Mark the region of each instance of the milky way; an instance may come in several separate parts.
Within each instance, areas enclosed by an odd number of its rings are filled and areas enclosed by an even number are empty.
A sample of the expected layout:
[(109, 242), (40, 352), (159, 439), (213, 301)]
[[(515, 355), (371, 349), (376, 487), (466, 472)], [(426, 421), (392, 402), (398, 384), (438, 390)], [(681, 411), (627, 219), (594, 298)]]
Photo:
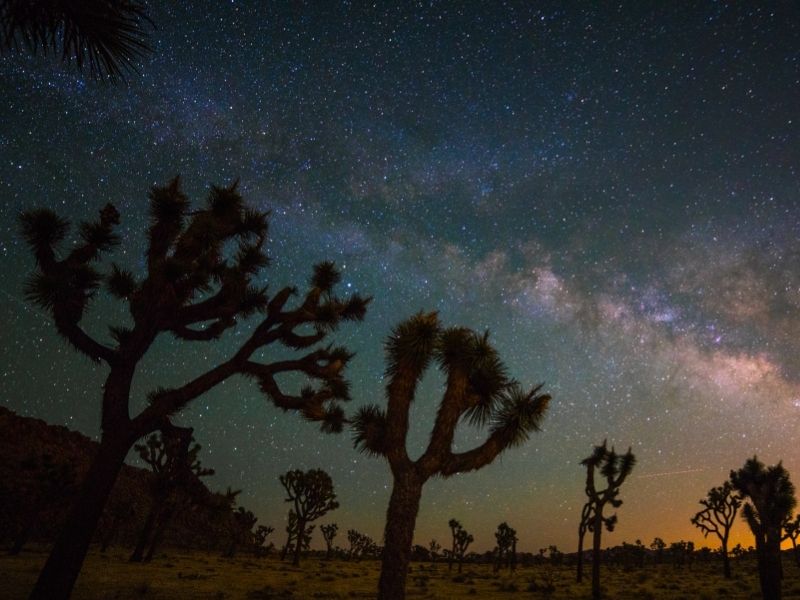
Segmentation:
[[(520, 532), (522, 550), (552, 545), (574, 550), (582, 497), (581, 459), (605, 438), (622, 450), (631, 445), (639, 463), (621, 495), (620, 524), (608, 541), (703, 539), (689, 523), (700, 497), (755, 453), (768, 464), (781, 459), (800, 483), (800, 451), (795, 438), (800, 420), (800, 9), (792, 3), (628, 3), (611, 8), (491, 2), (481, 9), (437, 2), (387, 9), (335, 3), (216, 3), (153, 8), (153, 50), (126, 85), (108, 86), (44, 58), (9, 55), (0, 58), (0, 253), (3, 263), (0, 303), (0, 402), (21, 413), (97, 435), (103, 371), (64, 346), (43, 315), (26, 304), (20, 288), (33, 262), (17, 236), (16, 213), (45, 204), (76, 221), (91, 216), (109, 200), (121, 210), (124, 242), (114, 259), (141, 272), (147, 189), (180, 173), (189, 194), (199, 203), (209, 184), (239, 180), (246, 199), (272, 211), (269, 280), (274, 288), (307, 280), (312, 262), (331, 258), (342, 268), (345, 288), (375, 296), (364, 324), (347, 326), (336, 337), (358, 354), (349, 371), (355, 405), (383, 400), (382, 343), (393, 324), (419, 310), (438, 310), (443, 322), (489, 330), (512, 375), (526, 384), (544, 381), (554, 400), (542, 432), (489, 468), (426, 486), (417, 528), (417, 542), (448, 539), (447, 520), (455, 516), (475, 535), (478, 550), (491, 548), (495, 526), (505, 519)], [(348, 435), (325, 436), (297, 417), (278, 412), (245, 380), (232, 380), (194, 403), (180, 420), (193, 426), (206, 463), (217, 470), (211, 486), (244, 488), (241, 502), (281, 530), (286, 511), (277, 476), (291, 468), (324, 468), (332, 474), (343, 507), (330, 518), (380, 538), (390, 482), (387, 465), (354, 452)], [(177, 384), (230, 353), (248, 329), (245, 324), (215, 345), (192, 347), (164, 338), (150, 352), (134, 385), (137, 407), (154, 384)], [(430, 374), (412, 411), (411, 451), (422, 450), (435, 408), (442, 377)], [(100, 297), (86, 326), (103, 338), (106, 324), (124, 319), (124, 308)], [(482, 438), (467, 427), (457, 441), (463, 449)], [(752, 544), (741, 522), (734, 537)]]

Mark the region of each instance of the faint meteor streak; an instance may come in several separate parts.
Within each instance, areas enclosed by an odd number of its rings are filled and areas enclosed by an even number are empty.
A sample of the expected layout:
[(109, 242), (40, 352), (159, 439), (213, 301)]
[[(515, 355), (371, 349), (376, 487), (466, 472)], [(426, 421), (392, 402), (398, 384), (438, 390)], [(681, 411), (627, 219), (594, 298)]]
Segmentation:
[(672, 471), (642, 475), (638, 476), (638, 478), (652, 478), (665, 476), (672, 475), (693, 473), (705, 471), (701, 468), (695, 468), (697, 469), (692, 469)]

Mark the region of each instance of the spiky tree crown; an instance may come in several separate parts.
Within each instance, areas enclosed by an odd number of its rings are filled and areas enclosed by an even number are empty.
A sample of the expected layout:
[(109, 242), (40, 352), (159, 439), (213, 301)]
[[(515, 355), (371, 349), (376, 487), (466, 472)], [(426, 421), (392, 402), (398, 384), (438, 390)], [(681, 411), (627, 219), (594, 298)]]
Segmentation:
[(501, 553), (510, 548), (517, 540), (516, 530), (512, 529), (505, 521), (499, 525), (497, 531), (494, 533), (498, 548)]
[(313, 521), (338, 508), (332, 480), (324, 470), (314, 469), (306, 472), (299, 470), (292, 470), (279, 477), (280, 481), (287, 493), (286, 502), (293, 502), (293, 511), (303, 523)]
[[(340, 276), (331, 262), (315, 265), (308, 290), (295, 307), (289, 307), (290, 299), (298, 293), (294, 287), (285, 287), (270, 295), (256, 277), (269, 262), (264, 250), (268, 227), (268, 213), (247, 206), (235, 183), (227, 188), (212, 187), (204, 207), (192, 211), (177, 177), (164, 187), (154, 187), (150, 193), (150, 221), (144, 278), (113, 263), (105, 276), (96, 268), (97, 260), (120, 242), (113, 230), (120, 220), (119, 212), (110, 204), (100, 211), (98, 220), (81, 224), (79, 241), (66, 256), (59, 256), (58, 247), (68, 233), (69, 223), (46, 208), (21, 214), (22, 234), (34, 253), (37, 268), (26, 283), (26, 296), (51, 314), (58, 330), (74, 347), (95, 361), (106, 361), (112, 368), (136, 366), (158, 335), (168, 332), (181, 341), (214, 341), (238, 323), (259, 312), (262, 321), (231, 358), (179, 388), (155, 390), (149, 394), (150, 406), (135, 420), (140, 436), (154, 430), (191, 401), (236, 373), (251, 377), (278, 408), (299, 410), (308, 419), (321, 422), (324, 431), (341, 431), (345, 416), (337, 401), (349, 399), (349, 386), (342, 373), (353, 355), (344, 348), (317, 345), (343, 322), (363, 319), (369, 299), (355, 295), (340, 299), (333, 290)], [(82, 329), (80, 322), (90, 302), (103, 284), (111, 295), (127, 303), (134, 327), (110, 326), (114, 345), (101, 344)], [(275, 343), (306, 354), (294, 359), (265, 363), (251, 359), (261, 349)], [(285, 373), (300, 373), (319, 385), (306, 387), (296, 395), (285, 393), (277, 379)], [(127, 419), (127, 406), (104, 406), (104, 416)]]
[(705, 538), (710, 533), (714, 534), (721, 540), (725, 540), (735, 520), (736, 515), (742, 503), (741, 497), (736, 493), (731, 482), (726, 480), (722, 486), (717, 486), (708, 491), (707, 497), (699, 501), (704, 508), (691, 518), (691, 523), (702, 530)]
[(36, 53), (59, 55), (62, 61), (74, 61), (79, 69), (87, 71), (90, 76), (106, 78), (113, 81), (124, 78), (126, 71), (136, 71), (136, 62), (150, 51), (147, 41), (147, 27), (153, 24), (147, 16), (144, 3), (136, 0), (3, 0), (0, 4), (0, 50), (26, 50)]
[[(526, 441), (532, 431), (538, 431), (551, 397), (541, 392), (541, 384), (526, 391), (507, 375), (506, 369), (488, 338), (488, 334), (479, 335), (465, 328), (442, 328), (436, 313), (419, 313), (394, 328), (386, 343), (387, 410), (372, 404), (360, 407), (352, 421), (354, 445), (364, 453), (386, 457), (393, 470), (415, 470), (423, 481), (434, 475), (448, 476), (480, 468), (490, 463), (503, 451)], [(427, 450), (417, 461), (410, 461), (406, 451), (406, 440), (408, 429), (408, 413), (415, 396), (416, 386), (431, 362), (435, 362), (446, 377), (446, 385)], [(489, 438), (480, 446), (468, 452), (453, 453), (452, 443), (456, 428), (463, 419), (477, 426), (488, 426)]]
[(788, 472), (781, 463), (767, 467), (755, 457), (748, 459), (741, 469), (731, 471), (730, 478), (733, 487), (749, 500), (741, 510), (755, 536), (779, 535), (782, 526), (790, 516), (796, 504), (795, 489)]
[[(614, 448), (608, 449), (607, 440), (595, 447), (591, 455), (579, 463), (587, 468), (585, 490), (588, 500), (584, 508), (582, 519), (593, 519), (600, 516), (607, 530), (612, 532), (617, 522), (616, 515), (602, 517), (604, 504), (610, 504), (615, 508), (622, 506), (622, 500), (618, 498), (620, 487), (633, 470), (636, 460), (630, 448), (624, 455), (617, 454)], [(595, 470), (605, 479), (606, 488), (601, 489), (597, 488), (595, 480)], [(585, 527), (594, 531), (594, 524), (586, 523)]]

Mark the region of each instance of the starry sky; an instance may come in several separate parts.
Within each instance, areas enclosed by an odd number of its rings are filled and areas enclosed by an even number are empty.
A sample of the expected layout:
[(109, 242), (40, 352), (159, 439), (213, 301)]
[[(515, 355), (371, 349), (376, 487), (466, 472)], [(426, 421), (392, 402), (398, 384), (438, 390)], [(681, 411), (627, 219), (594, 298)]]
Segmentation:
[[(124, 242), (113, 258), (142, 273), (148, 188), (181, 173), (186, 191), (199, 203), (211, 183), (226, 184), (238, 177), (245, 199), (272, 212), (269, 249), (274, 264), (263, 276), (274, 288), (306, 282), (313, 262), (332, 258), (342, 270), (344, 289), (375, 296), (364, 323), (345, 326), (335, 337), (358, 353), (349, 370), (354, 398), (348, 409), (383, 399), (383, 341), (394, 324), (420, 310), (438, 310), (443, 323), (487, 329), (514, 377), (528, 384), (543, 381), (554, 398), (542, 432), (480, 472), (430, 482), (425, 488), (414, 541), (448, 540), (447, 520), (455, 516), (476, 537), (475, 550), (490, 549), (496, 524), (507, 520), (520, 534), (520, 550), (534, 551), (551, 544), (574, 551), (583, 496), (581, 460), (604, 438), (621, 450), (631, 446), (639, 464), (622, 490), (619, 526), (603, 541), (704, 540), (689, 522), (699, 498), (755, 453), (768, 464), (781, 460), (800, 481), (800, 222), (800, 7), (794, 3), (705, 2), (537, 3), (414, 2), (393, 9), (384, 3), (229, 2), (151, 4), (153, 50), (126, 85), (107, 86), (45, 57), (0, 55), (0, 257), (0, 402), (14, 410), (97, 436), (103, 371), (60, 342), (44, 315), (26, 304), (20, 288), (33, 262), (17, 233), (16, 214), (31, 207), (49, 206), (75, 221), (91, 217), (108, 201), (120, 208)], [(179, 420), (194, 427), (204, 464), (216, 469), (211, 486), (243, 488), (241, 502), (282, 533), (286, 510), (277, 476), (291, 468), (324, 468), (332, 475), (342, 507), (326, 519), (380, 538), (391, 482), (387, 465), (353, 451), (349, 435), (327, 436), (299, 418), (276, 411), (247, 380), (234, 379), (196, 401)], [(251, 322), (212, 345), (159, 340), (142, 364), (134, 386), (134, 409), (154, 385), (175, 385), (231, 354)], [(412, 410), (411, 453), (423, 449), (441, 388), (442, 377), (431, 371)], [(103, 340), (108, 323), (125, 322), (124, 306), (98, 297), (85, 326)], [(481, 433), (464, 427), (456, 443), (464, 450), (482, 439)], [(734, 542), (753, 543), (742, 522), (734, 527)]]

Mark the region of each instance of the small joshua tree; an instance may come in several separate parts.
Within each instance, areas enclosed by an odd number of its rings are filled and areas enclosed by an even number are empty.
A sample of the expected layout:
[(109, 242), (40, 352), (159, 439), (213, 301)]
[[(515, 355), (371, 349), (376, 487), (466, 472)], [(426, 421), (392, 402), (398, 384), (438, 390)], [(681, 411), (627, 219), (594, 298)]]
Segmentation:
[(274, 532), (274, 528), (270, 526), (259, 525), (254, 532), (254, 549), (257, 556), (266, 556), (272, 547), (272, 542), (269, 546), (265, 546), (268, 537)]
[(253, 540), (253, 533), (252, 529), (258, 519), (252, 512), (239, 505), (236, 511), (231, 512), (229, 523), (229, 544), (227, 549), (223, 555), (227, 558), (233, 558), (239, 546), (244, 545), (249, 545)]
[(497, 543), (494, 571), (498, 571), (504, 564), (511, 569), (511, 555), (512, 549), (515, 545), (517, 540), (516, 531), (505, 522), (499, 525), (497, 530), (494, 535)]
[[(142, 461), (149, 466), (153, 474), (151, 489), (151, 506), (133, 552), (130, 558), (131, 562), (149, 562), (170, 522), (179, 502), (178, 497), (182, 489), (186, 490), (190, 488), (190, 479), (214, 475), (214, 469), (204, 469), (197, 457), (201, 448), (191, 436), (192, 430), (187, 428), (171, 427), (160, 435), (156, 434), (149, 436), (145, 444), (136, 444), (134, 447)], [(149, 544), (149, 549), (144, 553)]]
[(428, 549), (431, 558), (431, 562), (435, 564), (441, 550), (441, 545), (434, 539), (432, 539), (429, 544)]
[(741, 494), (747, 501), (742, 508), (742, 513), (755, 538), (760, 585), (764, 600), (779, 600), (781, 596), (781, 584), (782, 574), (780, 546), (782, 535), (782, 527), (791, 515), (796, 503), (793, 486), (789, 474), (780, 462), (776, 465), (767, 467), (755, 457), (746, 461), (744, 466), (737, 471), (731, 471), (730, 478), (733, 488)]
[[(605, 506), (610, 503), (613, 508), (619, 508), (623, 503), (618, 497), (620, 487), (631, 472), (635, 464), (635, 458), (630, 449), (623, 455), (618, 455), (612, 447), (609, 451), (606, 440), (602, 445), (596, 446), (592, 454), (580, 463), (587, 468), (585, 491), (588, 498), (587, 504), (591, 505), (590, 511), (593, 518), (590, 527), (593, 534), (592, 571), (592, 598), (597, 600), (601, 597), (600, 580), (601, 538), (603, 527), (612, 532), (617, 522), (616, 514), (606, 517), (603, 513)], [(605, 479), (606, 487), (598, 490), (595, 483), (595, 470)]]
[(333, 541), (337, 534), (338, 530), (338, 525), (335, 523), (325, 525), (321, 525), (320, 529), (321, 529), (326, 546), (326, 559), (330, 560), (333, 550)]
[(793, 556), (798, 567), (800, 567), (800, 548), (798, 548), (797, 540), (800, 535), (800, 513), (798, 513), (794, 519), (786, 521), (783, 526), (783, 534), (782, 539), (788, 539), (791, 541), (793, 549)]
[[(307, 525), (339, 507), (330, 477), (324, 470), (314, 469), (306, 472), (299, 470), (290, 471), (280, 477), (280, 481), (287, 493), (285, 501), (293, 503), (293, 511), (296, 517), (298, 531), (305, 531)], [(295, 544), (294, 549), (293, 565), (298, 567), (301, 548), (301, 544)]]
[(450, 519), (448, 525), (451, 531), (452, 541), (451, 549), (448, 555), (448, 570), (452, 570), (452, 565), (456, 555), (456, 535), (458, 530), (462, 529), (460, 522), (455, 519)]
[[(263, 247), (267, 237), (268, 213), (248, 207), (234, 185), (226, 188), (212, 187), (206, 205), (193, 211), (176, 178), (164, 187), (154, 187), (150, 194), (150, 223), (143, 275), (139, 276), (113, 264), (104, 276), (95, 267), (97, 260), (121, 242), (115, 231), (121, 216), (111, 203), (101, 210), (97, 220), (81, 224), (79, 241), (62, 254), (57, 250), (69, 231), (69, 223), (47, 208), (21, 214), (22, 234), (35, 256), (36, 268), (26, 284), (26, 298), (49, 313), (57, 330), (79, 353), (108, 368), (102, 399), (100, 447), (32, 593), (33, 600), (63, 600), (69, 596), (111, 490), (130, 448), (140, 438), (170, 426), (170, 419), (197, 398), (236, 375), (253, 378), (274, 405), (322, 423), (324, 431), (341, 431), (345, 415), (336, 401), (349, 398), (343, 370), (352, 356), (345, 348), (318, 347), (342, 321), (363, 319), (368, 300), (355, 295), (341, 300), (332, 291), (340, 277), (331, 262), (315, 265), (310, 288), (293, 308), (290, 301), (297, 293), (296, 287), (281, 287), (270, 297), (258, 275), (268, 263)], [(177, 388), (153, 390), (143, 411), (131, 415), (130, 388), (140, 362), (159, 336), (167, 333), (184, 342), (211, 342), (256, 313), (261, 313), (260, 323), (245, 334), (230, 357)], [(128, 306), (132, 325), (110, 327), (111, 341), (103, 342), (82, 328), (83, 317), (101, 286)], [(278, 378), (294, 372), (318, 382), (295, 395), (288, 392)], [(262, 363), (263, 350), (278, 344), (302, 353), (295, 358)]]
[[(387, 513), (378, 597), (382, 600), (405, 598), (405, 586), (415, 524), (423, 486), (433, 476), (446, 477), (479, 469), (489, 464), (506, 449), (523, 444), (532, 432), (538, 430), (551, 397), (541, 393), (541, 385), (525, 391), (507, 375), (505, 367), (486, 335), (479, 335), (465, 328), (442, 328), (435, 313), (420, 313), (396, 326), (386, 343), (387, 367), (387, 410), (371, 405), (361, 407), (352, 422), (355, 446), (367, 454), (384, 457), (389, 463), (394, 482)], [(407, 455), (406, 442), (409, 426), (409, 410), (415, 397), (417, 384), (433, 360), (446, 375), (446, 385), (426, 450), (415, 462)], [(489, 436), (482, 445), (465, 452), (453, 452), (453, 440), (457, 426), (464, 419), (477, 426), (489, 425)]]
[(347, 530), (347, 537), (350, 547), (348, 554), (348, 559), (356, 558), (356, 561), (369, 554), (375, 547), (373, 540), (368, 536), (353, 529)]
[(741, 503), (741, 498), (735, 491), (730, 481), (725, 481), (723, 485), (713, 488), (708, 492), (707, 497), (699, 501), (704, 508), (691, 519), (691, 523), (703, 531), (704, 537), (711, 533), (715, 534), (721, 542), (721, 552), (723, 560), (724, 578), (731, 579), (730, 562), (728, 552), (728, 542), (730, 531)]
[(287, 539), (279, 557), (282, 562), (291, 551), (293, 557), (299, 546), (299, 551), (307, 550), (310, 546), (312, 536), (315, 525), (309, 525), (301, 530), (298, 526), (298, 519), (296, 514), (293, 509), (290, 509), (286, 529), (287, 535)]
[(666, 544), (663, 539), (659, 537), (655, 537), (653, 541), (650, 545), (650, 549), (654, 552), (656, 564), (660, 564), (662, 562)]
[(474, 537), (463, 528), (459, 528), (456, 532), (455, 541), (455, 555), (458, 562), (458, 572), (462, 573), (463, 562), (466, 552), (470, 544), (474, 541)]

